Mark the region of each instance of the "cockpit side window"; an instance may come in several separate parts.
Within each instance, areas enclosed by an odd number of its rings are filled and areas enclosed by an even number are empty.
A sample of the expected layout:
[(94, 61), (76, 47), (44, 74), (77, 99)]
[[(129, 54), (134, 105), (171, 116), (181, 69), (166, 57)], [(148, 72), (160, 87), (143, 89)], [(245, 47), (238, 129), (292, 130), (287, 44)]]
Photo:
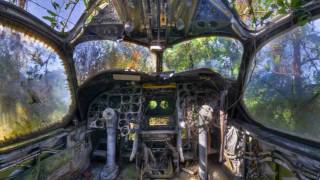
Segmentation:
[(269, 128), (303, 138), (319, 142), (320, 136), (320, 80), (320, 19), (311, 22), (301, 27), (296, 28), (274, 39), (265, 45), (256, 55), (254, 60), (253, 73), (244, 95), (244, 104), (249, 115), (256, 121)]
[(23, 10), (31, 14), (48, 25), (55, 30), (59, 32), (67, 32), (71, 30), (76, 24), (79, 20), (81, 16), (86, 10), (86, 0), (64, 1), (66, 0), (52, 0), (48, 1), (44, 0), (4, 0), (16, 6), (21, 10)]
[(232, 79), (236, 79), (238, 75), (240, 65), (243, 52), (243, 48), (241, 43), (237, 40), (231, 38), (223, 37), (202, 37), (183, 42), (175, 45), (171, 48), (166, 49), (164, 53), (163, 66), (165, 71), (173, 71), (178, 72), (200, 68), (209, 68), (219, 73), (223, 76)]
[(76, 69), (77, 77), (79, 84), (82, 84), (87, 78), (95, 75), (100, 72), (104, 70), (117, 69), (128, 69), (137, 71), (148, 72), (155, 72), (155, 63), (148, 48), (138, 45), (126, 42), (122, 42), (107, 40), (103, 40), (101, 41), (93, 41), (85, 42), (76, 46), (74, 53), (74, 60)]
[(63, 119), (68, 112), (72, 101), (71, 95), (68, 84), (65, 68), (58, 54), (52, 49), (22, 33), (16, 32), (0, 25), (0, 115), (0, 145), (10, 143), (28, 135), (39, 132), (63, 122)]

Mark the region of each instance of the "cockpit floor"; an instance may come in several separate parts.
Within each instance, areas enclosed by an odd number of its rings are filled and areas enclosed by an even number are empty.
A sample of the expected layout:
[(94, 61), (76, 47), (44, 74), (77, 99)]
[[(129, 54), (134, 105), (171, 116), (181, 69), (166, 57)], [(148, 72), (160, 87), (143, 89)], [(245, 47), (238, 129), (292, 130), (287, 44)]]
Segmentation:
[[(209, 160), (209, 180), (228, 180), (233, 178), (230, 175), (224, 171), (224, 169), (221, 164), (214, 162), (211, 160)], [(118, 180), (136, 180), (136, 172), (135, 163), (129, 163), (127, 164), (123, 164), (121, 167), (120, 173), (117, 179)], [(99, 176), (101, 171), (103, 168), (104, 164), (101, 162), (93, 161), (90, 167), (86, 172), (87, 179), (86, 177), (82, 179), (99, 180)], [(193, 175), (191, 175), (181, 170), (178, 176), (172, 178), (170, 179), (177, 180), (197, 180), (198, 178), (197, 174)], [(198, 167), (198, 163), (192, 163), (185, 168), (194, 172), (197, 172)]]

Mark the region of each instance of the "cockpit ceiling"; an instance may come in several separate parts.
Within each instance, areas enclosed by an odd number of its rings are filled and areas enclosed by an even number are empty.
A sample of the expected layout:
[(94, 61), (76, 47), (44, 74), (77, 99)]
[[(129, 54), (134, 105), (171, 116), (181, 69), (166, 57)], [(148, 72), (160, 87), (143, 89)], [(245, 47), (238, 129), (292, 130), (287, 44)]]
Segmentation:
[[(155, 45), (161, 48), (188, 39), (201, 36), (218, 35), (233, 37), (242, 40), (244, 40), (252, 36), (251, 32), (260, 30), (267, 24), (274, 21), (276, 17), (282, 16), (292, 13), (300, 12), (302, 7), (308, 3), (314, 1), (306, 0), (297, 0), (288, 2), (285, 0), (265, 0), (261, 1), (255, 0), (72, 0), (68, 1), (58, 0), (47, 1), (37, 0), (4, 0), (19, 7), (20, 10), (24, 9), (45, 23), (53, 29), (59, 32), (62, 37), (67, 37), (66, 41), (74, 45), (84, 41), (105, 39), (114, 40), (122, 39), (144, 45), (149, 46)], [(302, 13), (301, 17), (306, 16)]]
[(194, 37), (218, 34), (234, 37), (239, 37), (239, 23), (231, 23), (234, 16), (225, 4), (221, 1), (199, 0), (151, 0), (147, 1), (133, 0), (126, 0), (122, 1), (110, 0), (97, 14), (88, 25), (82, 36), (77, 41), (82, 41), (94, 39), (120, 39), (124, 38), (125, 40), (132, 41), (150, 46), (155, 45), (166, 46), (185, 39)]

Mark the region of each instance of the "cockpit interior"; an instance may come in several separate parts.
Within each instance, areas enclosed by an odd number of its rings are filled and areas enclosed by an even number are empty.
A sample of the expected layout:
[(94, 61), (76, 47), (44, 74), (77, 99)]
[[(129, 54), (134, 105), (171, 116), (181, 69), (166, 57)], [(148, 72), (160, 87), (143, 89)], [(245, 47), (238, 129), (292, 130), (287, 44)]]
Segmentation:
[(195, 180), (264, 179), (269, 180), (320, 179), (320, 0), (112, 0), (0, 0), (0, 179), (29, 180), (145, 180), (152, 179)]

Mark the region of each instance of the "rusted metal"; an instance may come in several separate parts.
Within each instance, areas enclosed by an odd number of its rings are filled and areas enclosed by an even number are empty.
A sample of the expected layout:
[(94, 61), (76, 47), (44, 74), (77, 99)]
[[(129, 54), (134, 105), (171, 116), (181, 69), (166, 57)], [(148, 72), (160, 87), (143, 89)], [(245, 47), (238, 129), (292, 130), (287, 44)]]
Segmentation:
[(220, 123), (220, 152), (219, 161), (222, 162), (223, 162), (224, 156), (224, 150), (225, 138), (226, 122), (227, 118), (226, 120), (225, 105), (225, 98), (227, 94), (227, 93), (226, 89), (224, 92), (223, 90), (220, 96), (220, 106), (219, 110), (220, 116), (219, 115)]

